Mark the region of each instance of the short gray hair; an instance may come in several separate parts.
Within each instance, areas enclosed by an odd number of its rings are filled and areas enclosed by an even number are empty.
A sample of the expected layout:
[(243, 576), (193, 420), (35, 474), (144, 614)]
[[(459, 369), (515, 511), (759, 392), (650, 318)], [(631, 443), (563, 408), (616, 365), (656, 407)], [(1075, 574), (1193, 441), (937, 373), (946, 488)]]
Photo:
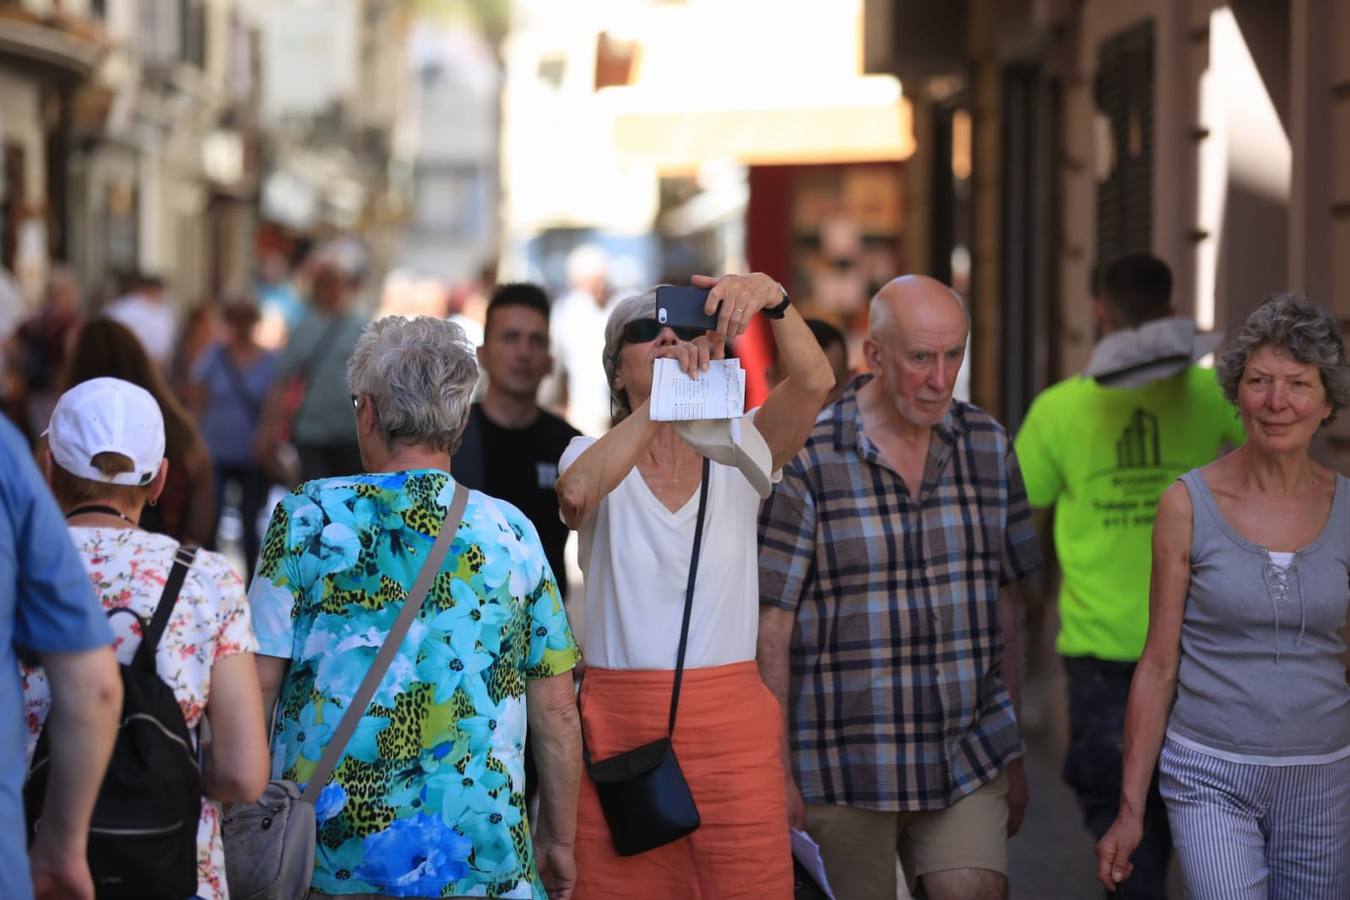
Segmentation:
[(1298, 293), (1272, 294), (1248, 317), (1217, 363), (1216, 375), (1228, 400), (1236, 406), (1239, 386), (1249, 358), (1259, 347), (1268, 346), (1281, 350), (1299, 363), (1318, 366), (1332, 412), (1323, 424), (1332, 422), (1340, 410), (1350, 403), (1350, 370), (1347, 366), (1340, 325), (1330, 314)]
[(438, 318), (390, 316), (372, 322), (365, 328), (347, 365), (347, 377), (351, 392), (370, 397), (388, 442), (424, 446), (453, 454), (459, 446), (479, 372), (475, 354), (461, 326)]
[(611, 395), (611, 402), (616, 423), (627, 417), (632, 412), (626, 393), (614, 386), (619, 364), (619, 357), (626, 342), (623, 332), (629, 322), (647, 318), (654, 318), (656, 309), (656, 288), (652, 287), (638, 295), (628, 297), (618, 302), (611, 312), (606, 326), (603, 364)]

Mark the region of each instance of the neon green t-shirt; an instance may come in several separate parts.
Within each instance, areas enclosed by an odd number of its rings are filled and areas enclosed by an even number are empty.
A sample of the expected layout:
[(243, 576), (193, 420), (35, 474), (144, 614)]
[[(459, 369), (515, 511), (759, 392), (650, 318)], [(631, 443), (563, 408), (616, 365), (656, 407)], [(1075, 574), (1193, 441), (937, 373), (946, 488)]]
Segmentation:
[(1226, 400), (1212, 370), (1193, 366), (1184, 372), (1138, 389), (1104, 388), (1091, 378), (1076, 376), (1045, 390), (1032, 404), (1016, 438), (1015, 448), (1031, 505), (1055, 508), (1055, 544), (1063, 576), (1060, 598), (1061, 627), (1056, 646), (1061, 655), (1130, 661), (1140, 658), (1147, 631), (1152, 527), (1161, 494), (1180, 474), (1213, 461), (1225, 448), (1238, 446), (1246, 439), (1234, 409)]

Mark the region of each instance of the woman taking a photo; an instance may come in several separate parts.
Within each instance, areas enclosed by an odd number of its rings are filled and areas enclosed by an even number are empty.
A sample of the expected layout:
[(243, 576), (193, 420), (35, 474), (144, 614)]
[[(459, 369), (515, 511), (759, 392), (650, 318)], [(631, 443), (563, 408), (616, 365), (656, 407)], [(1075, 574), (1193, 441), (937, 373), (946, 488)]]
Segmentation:
[[(591, 778), (583, 777), (576, 838), (577, 900), (639, 895), (654, 898), (791, 896), (792, 873), (780, 747), (782, 718), (778, 705), (761, 680), (755, 662), (758, 614), (757, 515), (770, 478), (803, 444), (834, 378), (828, 361), (780, 286), (763, 274), (696, 279), (697, 286), (711, 289), (705, 311), (719, 311), (717, 329), (705, 334), (664, 326), (657, 321), (655, 291), (621, 301), (608, 318), (603, 363), (621, 419), (602, 439), (576, 437), (562, 457), (557, 488), (563, 519), (579, 532), (581, 565), (585, 575), (585, 618), (582, 642), (588, 665), (581, 691), (583, 730), (591, 760), (597, 763), (666, 736), (703, 476), (707, 471), (707, 496), (673, 748), (702, 822), (689, 836), (633, 856), (618, 856)], [(784, 379), (761, 406), (734, 426), (724, 423), (654, 422), (649, 413), (654, 362), (669, 357), (695, 378), (761, 311), (770, 317)], [(705, 468), (703, 455), (720, 458)]]
[(1333, 900), (1350, 896), (1350, 691), (1347, 681), (1346, 633), (1350, 594), (1350, 482), (1311, 460), (1308, 449), (1315, 433), (1350, 401), (1350, 377), (1338, 324), (1326, 312), (1296, 295), (1272, 296), (1249, 317), (1218, 365), (1217, 376), (1241, 417), (1248, 441), (1211, 465), (1187, 473), (1162, 496), (1154, 529), (1149, 633), (1132, 685), (1124, 739), (1124, 776), (1118, 819), (1097, 846), (1098, 878), (1110, 890), (1130, 874), (1129, 856), (1139, 843), (1145, 795), (1156, 763), (1188, 897), (1200, 900), (1239, 900), (1286, 897)]

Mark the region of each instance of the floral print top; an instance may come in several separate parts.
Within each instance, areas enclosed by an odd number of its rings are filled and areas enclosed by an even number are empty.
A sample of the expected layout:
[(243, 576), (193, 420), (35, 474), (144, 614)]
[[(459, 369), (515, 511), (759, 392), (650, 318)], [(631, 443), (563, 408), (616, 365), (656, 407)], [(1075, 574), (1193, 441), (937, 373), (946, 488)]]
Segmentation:
[[(417, 618), (315, 806), (319, 827), (313, 887), (326, 894), (368, 893), (420, 897), (461, 896), (547, 898), (535, 867), (524, 799), (525, 688), (527, 680), (563, 674), (573, 668), (580, 656), (535, 528), (512, 506), (473, 490), (455, 538)], [(277, 506), (269, 526), (250, 596), (262, 654), (291, 659), (281, 692), (273, 740), (273, 774), (305, 784), (384, 640), (443, 523), (455, 486), (448, 474), (434, 469), (318, 480), (301, 485)]]
[[(194, 731), (203, 717), (209, 697), (211, 668), (217, 659), (256, 649), (243, 582), (225, 558), (217, 553), (198, 551), (155, 654), (158, 675), (173, 689), (189, 729)], [(120, 662), (128, 664), (140, 643), (141, 619), (149, 621), (160, 599), (179, 544), (168, 536), (127, 528), (70, 527), (70, 533), (106, 610), (130, 610), (136, 616), (113, 613), (108, 617), (115, 635), (114, 647)], [(205, 800), (198, 831), (198, 894), (207, 900), (228, 900), (218, 805)], [(50, 687), (41, 668), (21, 668), (29, 761), (51, 705)]]

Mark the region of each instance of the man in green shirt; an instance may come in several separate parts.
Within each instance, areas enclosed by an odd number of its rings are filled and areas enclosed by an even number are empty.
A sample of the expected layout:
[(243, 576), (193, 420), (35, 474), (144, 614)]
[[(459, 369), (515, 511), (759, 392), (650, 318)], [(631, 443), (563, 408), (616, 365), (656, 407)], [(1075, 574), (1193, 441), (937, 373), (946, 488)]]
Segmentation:
[[(1173, 316), (1171, 274), (1165, 262), (1140, 251), (1113, 259), (1100, 270), (1094, 287), (1094, 314), (1102, 335), (1083, 374), (1049, 388), (1034, 400), (1014, 444), (1032, 506), (1055, 507), (1055, 545), (1063, 575), (1059, 601), (1061, 626), (1057, 642), (1068, 680), (1070, 736), (1063, 777), (1077, 793), (1087, 828), (1100, 839), (1116, 816), (1121, 783), (1121, 740), (1130, 681), (1147, 633), (1152, 526), (1160, 495), (1180, 474), (1209, 462), (1244, 439), (1241, 425), (1211, 371), (1193, 364), (1220, 344), (1220, 335), (1197, 334), (1192, 320)], [(1172, 841), (1156, 783), (1151, 788), (1141, 845), (1132, 858), (1136, 867), (1127, 884), (1130, 897), (1163, 898)]]

